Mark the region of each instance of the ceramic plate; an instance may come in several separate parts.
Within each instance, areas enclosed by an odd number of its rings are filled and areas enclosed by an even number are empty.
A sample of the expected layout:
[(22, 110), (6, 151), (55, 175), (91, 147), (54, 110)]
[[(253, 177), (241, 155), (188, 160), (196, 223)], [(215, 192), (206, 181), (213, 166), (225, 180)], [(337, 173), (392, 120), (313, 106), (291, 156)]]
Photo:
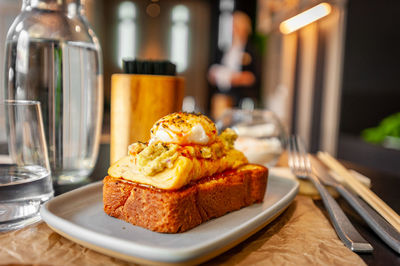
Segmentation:
[(41, 207), (41, 213), (43, 220), (54, 230), (65, 237), (82, 245), (108, 255), (137, 263), (154, 264), (195, 264), (200, 263), (218, 255), (244, 240), (270, 222), (285, 210), (297, 194), (299, 185), (296, 180), (276, 175), (270, 174), (265, 198), (263, 203), (250, 206), (230, 213), (202, 224), (186, 232), (177, 234), (163, 234), (150, 231), (127, 223), (118, 219), (110, 217), (103, 212), (102, 197), (102, 182), (97, 182), (61, 195), (54, 198)]

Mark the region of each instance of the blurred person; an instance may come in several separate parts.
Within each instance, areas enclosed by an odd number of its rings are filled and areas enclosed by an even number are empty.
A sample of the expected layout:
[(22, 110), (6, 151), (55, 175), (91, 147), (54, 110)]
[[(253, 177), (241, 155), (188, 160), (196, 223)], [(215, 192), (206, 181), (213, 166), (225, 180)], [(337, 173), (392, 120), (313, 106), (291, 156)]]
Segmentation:
[(211, 103), (211, 114), (216, 119), (228, 108), (240, 106), (243, 99), (251, 99), (256, 103), (259, 97), (259, 74), (260, 70), (259, 59), (255, 50), (248, 41), (249, 35), (252, 33), (251, 20), (248, 15), (240, 11), (233, 12), (232, 31), (232, 45), (225, 53), (221, 55), (219, 60), (209, 68), (208, 79), (211, 85), (215, 87), (217, 92), (212, 96)]

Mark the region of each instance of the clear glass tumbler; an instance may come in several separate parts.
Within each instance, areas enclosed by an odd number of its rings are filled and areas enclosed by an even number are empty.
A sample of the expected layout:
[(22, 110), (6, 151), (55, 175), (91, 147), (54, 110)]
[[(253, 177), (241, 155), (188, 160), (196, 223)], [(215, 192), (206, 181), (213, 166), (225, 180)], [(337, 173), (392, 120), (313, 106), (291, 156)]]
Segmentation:
[(79, 0), (24, 0), (21, 12), (15, 20), (9, 30), (6, 41), (5, 80), (5, 99), (40, 101), (42, 106), (44, 127), (49, 150), (49, 159), (53, 177), (58, 184), (80, 182), (90, 174), (97, 160), (102, 121), (103, 103), (103, 76), (101, 50), (98, 39), (88, 23)]
[(216, 123), (217, 129), (220, 131), (228, 127), (233, 129), (238, 133), (238, 138), (235, 143), (235, 148), (243, 152), (251, 164), (252, 163), (261, 164), (268, 167), (271, 167), (275, 165), (286, 146), (286, 133), (279, 119), (272, 111), (263, 109), (248, 110), (240, 109), (231, 109), (226, 111)]
[(36, 101), (15, 101), (11, 100), (0, 103), (0, 113), (5, 114), (0, 117), (0, 231), (5, 231), (19, 228), (31, 224), (40, 220), (39, 208), (42, 203), (53, 197), (53, 189), (45, 137), (40, 106), (40, 103)]

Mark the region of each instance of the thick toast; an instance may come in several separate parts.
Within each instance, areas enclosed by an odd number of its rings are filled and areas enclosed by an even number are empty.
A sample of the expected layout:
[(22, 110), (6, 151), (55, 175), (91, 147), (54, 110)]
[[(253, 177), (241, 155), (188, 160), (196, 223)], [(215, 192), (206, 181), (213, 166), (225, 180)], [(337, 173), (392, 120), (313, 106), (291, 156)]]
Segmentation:
[(267, 183), (268, 169), (259, 165), (248, 164), (234, 170), (228, 170), (214, 176), (202, 179), (177, 190), (163, 190), (108, 176), (103, 179), (103, 197), (104, 211), (109, 215), (128, 222), (157, 232), (168, 233), (184, 232), (204, 222), (249, 205), (263, 201)]

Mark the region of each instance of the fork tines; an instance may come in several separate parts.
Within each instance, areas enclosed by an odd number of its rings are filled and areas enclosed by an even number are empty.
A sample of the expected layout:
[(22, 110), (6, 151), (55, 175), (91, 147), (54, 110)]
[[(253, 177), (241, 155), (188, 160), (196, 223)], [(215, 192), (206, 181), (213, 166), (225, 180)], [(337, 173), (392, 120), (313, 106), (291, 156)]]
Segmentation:
[(289, 150), (288, 163), (290, 168), (294, 171), (295, 175), (302, 177), (307, 177), (311, 172), (311, 165), (309, 157), (304, 144), (300, 137), (295, 135), (292, 135), (289, 139), (289, 145), (288, 152)]

